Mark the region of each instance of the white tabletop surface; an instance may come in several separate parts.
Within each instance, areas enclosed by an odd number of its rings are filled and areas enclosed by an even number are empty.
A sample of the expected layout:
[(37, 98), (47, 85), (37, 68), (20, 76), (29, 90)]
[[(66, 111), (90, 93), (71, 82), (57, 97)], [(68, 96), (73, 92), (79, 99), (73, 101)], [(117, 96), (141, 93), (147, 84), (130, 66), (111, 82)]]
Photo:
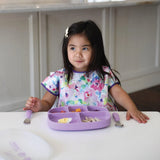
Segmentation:
[(0, 112), (0, 132), (9, 129), (20, 129), (24, 131), (29, 131), (37, 135), (50, 144), (54, 152), (53, 156), (51, 160), (109, 160), (155, 160), (160, 160), (160, 112), (145, 112), (151, 119), (145, 124), (140, 124), (133, 120), (126, 121), (126, 112), (119, 112), (121, 121), (124, 125), (123, 129), (115, 127), (113, 119), (111, 121), (111, 125), (107, 128), (97, 130), (85, 131), (56, 131), (49, 128), (47, 124), (47, 112), (41, 112), (33, 114), (31, 124), (25, 125), (23, 122), (25, 116), (25, 112)]

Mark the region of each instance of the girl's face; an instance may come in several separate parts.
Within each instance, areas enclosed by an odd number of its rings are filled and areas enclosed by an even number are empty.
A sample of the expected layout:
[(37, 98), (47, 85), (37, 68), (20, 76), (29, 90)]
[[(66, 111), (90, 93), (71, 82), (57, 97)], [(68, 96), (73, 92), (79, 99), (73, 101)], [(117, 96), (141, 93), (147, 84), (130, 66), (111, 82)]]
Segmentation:
[(67, 48), (69, 62), (73, 65), (73, 69), (76, 71), (81, 72), (87, 71), (88, 66), (90, 62), (92, 54), (92, 48), (90, 43), (86, 37), (85, 35), (81, 34), (78, 34), (74, 35), (70, 38)]

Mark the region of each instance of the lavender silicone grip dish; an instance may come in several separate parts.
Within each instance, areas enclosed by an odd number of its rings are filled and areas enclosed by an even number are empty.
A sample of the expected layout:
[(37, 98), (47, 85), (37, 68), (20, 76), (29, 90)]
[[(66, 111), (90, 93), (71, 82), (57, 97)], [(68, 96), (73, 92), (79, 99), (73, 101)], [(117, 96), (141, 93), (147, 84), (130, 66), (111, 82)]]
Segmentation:
[[(62, 107), (54, 108), (48, 111), (48, 124), (51, 129), (58, 130), (74, 131), (75, 130), (90, 130), (104, 128), (109, 126), (111, 122), (111, 116), (109, 112), (106, 108), (101, 107), (89, 106), (64, 106), (66, 107)], [(83, 119), (84, 121), (86, 117), (97, 118), (99, 119), (99, 121), (93, 122), (83, 122)], [(63, 118), (72, 118), (71, 122), (69, 123), (58, 123), (58, 120)], [(72, 112), (80, 108), (81, 110), (81, 112)], [(63, 112), (65, 113), (62, 113)]]

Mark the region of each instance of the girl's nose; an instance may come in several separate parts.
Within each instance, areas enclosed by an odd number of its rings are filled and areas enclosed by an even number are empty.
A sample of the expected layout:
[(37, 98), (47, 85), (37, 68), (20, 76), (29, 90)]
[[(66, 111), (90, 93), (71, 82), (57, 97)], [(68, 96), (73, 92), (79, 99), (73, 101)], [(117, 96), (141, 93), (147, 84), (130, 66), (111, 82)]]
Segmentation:
[(81, 50), (77, 50), (76, 53), (77, 58), (78, 57), (82, 57), (82, 54)]

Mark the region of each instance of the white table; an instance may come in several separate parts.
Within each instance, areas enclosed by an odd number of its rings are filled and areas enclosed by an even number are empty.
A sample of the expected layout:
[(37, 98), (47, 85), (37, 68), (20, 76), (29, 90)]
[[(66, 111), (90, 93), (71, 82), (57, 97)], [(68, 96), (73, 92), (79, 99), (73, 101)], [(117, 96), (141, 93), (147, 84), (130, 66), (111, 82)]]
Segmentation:
[(151, 119), (145, 124), (140, 124), (134, 120), (125, 121), (126, 112), (119, 112), (121, 120), (125, 127), (121, 128), (114, 127), (114, 122), (112, 118), (110, 127), (104, 129), (88, 131), (58, 131), (52, 130), (48, 127), (47, 122), (47, 112), (41, 112), (32, 114), (32, 121), (30, 125), (22, 124), (25, 116), (25, 112), (0, 112), (0, 131), (11, 128), (21, 129), (25, 130), (30, 131), (39, 136), (48, 142), (52, 146), (54, 154), (53, 160), (115, 160), (160, 160), (160, 112), (145, 112)]

